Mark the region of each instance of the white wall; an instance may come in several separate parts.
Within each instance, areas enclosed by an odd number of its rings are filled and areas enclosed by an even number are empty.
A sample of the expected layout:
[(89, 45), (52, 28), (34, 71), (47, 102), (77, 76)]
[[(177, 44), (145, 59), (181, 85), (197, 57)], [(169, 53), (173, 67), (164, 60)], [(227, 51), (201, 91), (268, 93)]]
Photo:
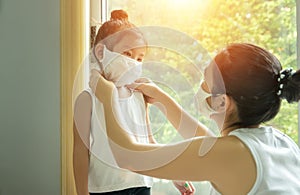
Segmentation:
[(59, 8), (60, 10), (59, 0), (0, 0), (0, 119), (0, 195), (8, 195), (12, 194), (17, 195), (56, 195), (60, 194), (60, 112), (59, 108), (60, 94), (60, 83), (59, 79), (60, 71)]

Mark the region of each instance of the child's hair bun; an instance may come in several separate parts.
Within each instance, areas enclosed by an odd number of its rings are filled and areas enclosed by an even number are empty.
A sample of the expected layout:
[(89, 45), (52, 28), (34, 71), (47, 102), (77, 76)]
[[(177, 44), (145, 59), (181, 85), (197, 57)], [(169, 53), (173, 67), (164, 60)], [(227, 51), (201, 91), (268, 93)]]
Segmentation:
[(127, 12), (126, 12), (123, 10), (115, 10), (111, 12), (111, 20), (128, 20), (128, 16)]

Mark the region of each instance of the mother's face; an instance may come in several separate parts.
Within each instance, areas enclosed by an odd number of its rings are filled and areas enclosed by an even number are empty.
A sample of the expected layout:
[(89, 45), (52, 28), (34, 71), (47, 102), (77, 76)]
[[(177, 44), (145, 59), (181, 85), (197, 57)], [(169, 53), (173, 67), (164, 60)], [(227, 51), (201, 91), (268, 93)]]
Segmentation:
[(213, 94), (226, 94), (226, 91), (224, 81), (221, 73), (215, 61), (213, 61), (205, 68), (204, 72), (204, 76), (205, 84), (203, 87), (204, 90), (208, 90), (206, 91), (209, 92)]

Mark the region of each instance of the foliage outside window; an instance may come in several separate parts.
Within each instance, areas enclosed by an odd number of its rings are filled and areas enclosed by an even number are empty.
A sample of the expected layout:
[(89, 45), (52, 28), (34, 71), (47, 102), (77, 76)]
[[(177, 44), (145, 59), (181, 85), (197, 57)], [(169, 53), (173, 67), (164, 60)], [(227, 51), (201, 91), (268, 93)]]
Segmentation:
[[(152, 25), (169, 27), (188, 34), (197, 40), (208, 52), (212, 57), (220, 49), (230, 43), (237, 42), (247, 42), (255, 44), (267, 49), (278, 57), (284, 68), (290, 67), (297, 68), (296, 59), (296, 0), (250, 0), (246, 1), (228, 0), (168, 0), (110, 0), (108, 13), (114, 9), (125, 9), (129, 14), (129, 20), (138, 26)], [(297, 143), (298, 139), (298, 113), (297, 104), (289, 104), (283, 100), (280, 112), (276, 118), (265, 125), (271, 125), (287, 134)], [(162, 52), (151, 51), (148, 57), (154, 60), (160, 60), (165, 61), (186, 73), (187, 77), (193, 77), (192, 73), (184, 68), (186, 62), (179, 55), (168, 51)], [(160, 121), (162, 116), (158, 116), (154, 119), (156, 125), (162, 124), (162, 130), (158, 132), (155, 136), (159, 142), (169, 142), (176, 134), (169, 123), (164, 123)], [(197, 185), (199, 194), (204, 193), (201, 185)], [(170, 75), (165, 75), (169, 79), (181, 83)], [(177, 193), (170, 188), (166, 194)], [(156, 185), (164, 188), (161, 182)], [(200, 117), (201, 121), (206, 120)]]
[[(296, 69), (296, 6), (295, 0), (278, 0), (274, 1), (256, 0), (241, 1), (231, 0), (224, 1), (218, 0), (189, 0), (185, 1), (175, 0), (147, 0), (143, 1), (133, 0), (111, 0), (109, 3), (109, 12), (113, 9), (125, 9), (129, 14), (130, 20), (138, 26), (150, 25), (165, 26), (187, 33), (199, 41), (202, 46), (213, 56), (218, 50), (230, 43), (235, 42), (248, 42), (256, 44), (267, 49), (277, 56), (284, 67), (292, 67)], [(298, 137), (297, 132), (297, 104), (288, 105), (284, 100), (280, 112), (276, 118), (268, 123), (278, 128), (290, 136), (297, 142)], [(179, 57), (166, 52), (164, 56), (160, 55), (156, 58), (162, 58), (168, 61), (175, 66), (183, 66), (186, 64), (173, 64), (176, 62), (180, 62)]]

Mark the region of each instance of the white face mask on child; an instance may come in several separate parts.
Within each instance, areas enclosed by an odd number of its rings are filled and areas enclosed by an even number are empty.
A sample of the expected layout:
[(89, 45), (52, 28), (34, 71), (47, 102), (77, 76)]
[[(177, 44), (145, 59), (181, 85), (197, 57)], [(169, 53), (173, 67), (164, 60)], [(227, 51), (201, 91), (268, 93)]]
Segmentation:
[(208, 103), (206, 99), (212, 96), (212, 94), (208, 93), (202, 89), (202, 88), (201, 84), (202, 86), (203, 80), (200, 84), (198, 91), (195, 96), (195, 99), (199, 112), (205, 116), (205, 117), (210, 118), (211, 115), (215, 113), (217, 113)]
[(114, 82), (117, 87), (120, 87), (132, 83), (140, 77), (142, 73), (142, 63), (128, 57), (124, 56), (119, 53), (110, 51), (104, 46), (103, 51), (103, 59), (99, 60), (103, 67), (102, 69), (104, 74), (104, 77), (108, 80)]

